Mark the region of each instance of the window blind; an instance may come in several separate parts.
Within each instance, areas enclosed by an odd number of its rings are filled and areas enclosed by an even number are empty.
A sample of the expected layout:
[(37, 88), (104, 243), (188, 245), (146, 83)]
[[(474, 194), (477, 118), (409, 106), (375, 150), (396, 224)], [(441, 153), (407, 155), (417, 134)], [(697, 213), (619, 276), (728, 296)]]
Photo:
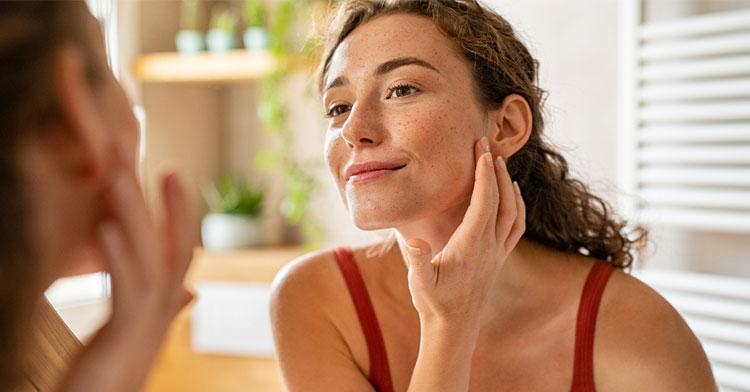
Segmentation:
[(745, 10), (686, 17), (675, 20), (645, 23), (642, 19), (640, 1), (629, 0), (621, 2), (620, 75), (619, 184), (625, 195), (621, 204), (630, 218), (647, 224), (659, 223), (694, 229), (750, 233), (750, 9)]

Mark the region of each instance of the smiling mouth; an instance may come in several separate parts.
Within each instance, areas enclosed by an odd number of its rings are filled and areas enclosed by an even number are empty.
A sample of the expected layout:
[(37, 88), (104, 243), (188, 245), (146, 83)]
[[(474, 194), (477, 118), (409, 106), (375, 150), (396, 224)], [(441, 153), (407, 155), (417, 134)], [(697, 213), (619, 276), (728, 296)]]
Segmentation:
[(357, 171), (347, 178), (347, 182), (350, 184), (360, 183), (373, 180), (387, 175), (397, 171), (405, 167), (407, 165), (403, 165), (390, 168), (374, 168), (370, 170)]

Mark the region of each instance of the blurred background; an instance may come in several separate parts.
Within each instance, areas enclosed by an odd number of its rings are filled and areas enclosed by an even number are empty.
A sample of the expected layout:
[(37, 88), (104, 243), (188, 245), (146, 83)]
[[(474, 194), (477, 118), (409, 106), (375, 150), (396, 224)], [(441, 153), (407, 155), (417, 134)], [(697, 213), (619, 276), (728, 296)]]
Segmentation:
[[(337, 245), (358, 245), (376, 240), (387, 233), (359, 231), (350, 221), (322, 158), (326, 120), (311, 77), (315, 67), (315, 33), (324, 26), (329, 2), (312, 0), (180, 1), (89, 0), (90, 8), (103, 23), (112, 67), (131, 98), (141, 125), (141, 176), (155, 212), (159, 213), (158, 195), (153, 191), (160, 171), (166, 166), (181, 167), (195, 190), (196, 235), (203, 234), (190, 280), (202, 298), (176, 321), (150, 382), (149, 391), (238, 390), (282, 390), (267, 324), (268, 283), (284, 264), (306, 251)], [(530, 1), (488, 0), (484, 2), (512, 23), (540, 62), (540, 84), (549, 94), (546, 106), (547, 135), (568, 159), (576, 175), (605, 197), (620, 214), (651, 229), (651, 242), (633, 272), (660, 290), (686, 317), (703, 341), (724, 390), (750, 391), (750, 0), (536, 0)], [(87, 339), (107, 316), (108, 280), (102, 273), (60, 280), (47, 294), (80, 338)]]

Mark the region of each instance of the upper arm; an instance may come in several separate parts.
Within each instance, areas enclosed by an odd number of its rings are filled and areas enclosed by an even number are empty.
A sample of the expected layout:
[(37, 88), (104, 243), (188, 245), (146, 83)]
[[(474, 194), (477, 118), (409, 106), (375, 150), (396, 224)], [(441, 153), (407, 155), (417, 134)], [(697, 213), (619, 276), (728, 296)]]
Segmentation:
[(287, 390), (292, 391), (328, 391), (335, 390), (358, 391), (375, 391), (353, 359), (351, 352), (335, 320), (335, 312), (337, 302), (341, 302), (341, 291), (337, 289), (341, 279), (334, 274), (338, 272), (330, 254), (320, 253), (304, 257), (290, 264), (274, 279), (271, 301), (271, 318), (277, 356)]
[[(717, 388), (708, 359), (698, 339), (675, 309), (660, 295), (643, 283), (634, 278), (620, 272), (614, 275), (602, 300), (602, 307), (598, 322), (595, 349), (595, 372), (598, 389), (605, 391), (713, 391)], [(597, 364), (597, 355), (604, 359)]]

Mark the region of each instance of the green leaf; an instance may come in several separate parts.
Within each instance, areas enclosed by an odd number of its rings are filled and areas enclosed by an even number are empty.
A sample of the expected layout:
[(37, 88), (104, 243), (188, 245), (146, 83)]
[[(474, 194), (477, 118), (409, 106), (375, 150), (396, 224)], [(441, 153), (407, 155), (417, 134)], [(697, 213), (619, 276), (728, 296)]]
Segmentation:
[(248, 27), (265, 27), (266, 23), (266, 12), (264, 3), (260, 0), (245, 0), (243, 4), (243, 15), (245, 22)]
[(224, 174), (217, 179), (213, 185), (205, 188), (203, 192), (206, 201), (212, 213), (237, 214), (246, 215), (256, 217), (260, 215), (264, 195), (263, 188), (252, 185), (248, 182), (240, 177)]

